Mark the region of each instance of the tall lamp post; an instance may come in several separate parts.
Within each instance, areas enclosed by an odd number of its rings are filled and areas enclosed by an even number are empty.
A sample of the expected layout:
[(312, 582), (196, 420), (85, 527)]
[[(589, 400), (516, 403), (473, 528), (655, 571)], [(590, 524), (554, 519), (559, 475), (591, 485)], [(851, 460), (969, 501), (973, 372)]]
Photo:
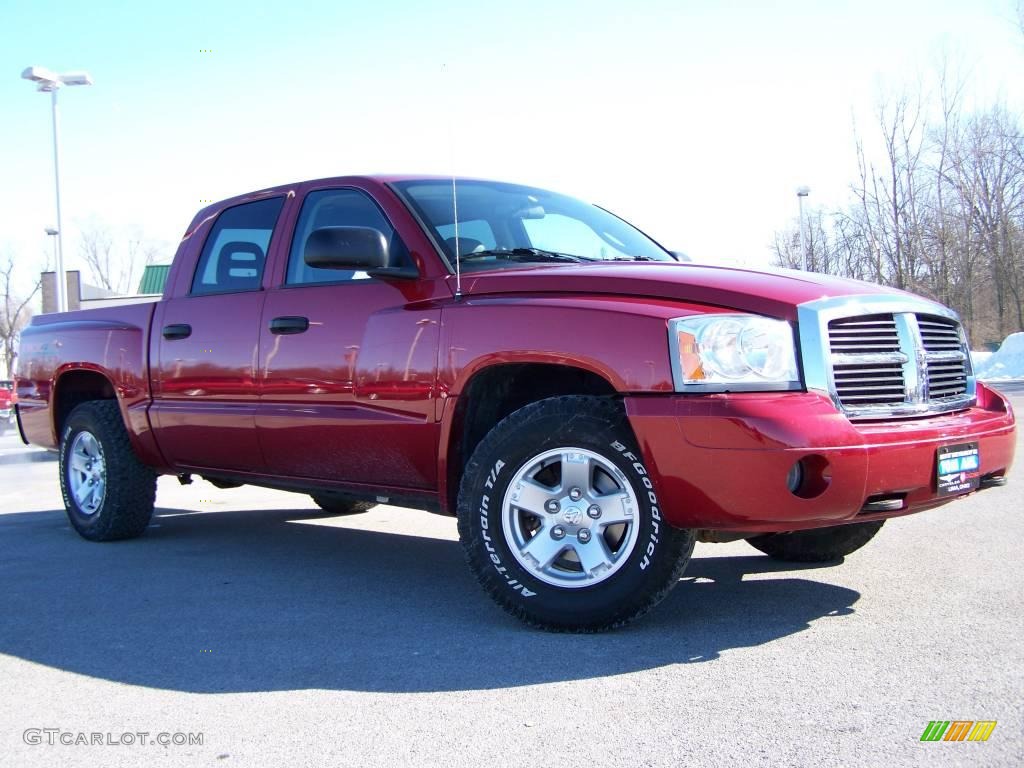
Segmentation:
[(36, 83), (38, 92), (47, 92), (51, 94), (53, 133), (54, 166), (56, 201), (56, 276), (57, 310), (61, 312), (66, 311), (68, 306), (66, 292), (66, 275), (64, 265), (62, 243), (62, 224), (60, 199), (59, 152), (59, 129), (57, 91), (64, 86), (92, 85), (92, 77), (87, 72), (72, 72), (61, 74), (55, 73), (45, 68), (33, 66), (25, 69), (21, 74), (22, 78)]
[(805, 240), (804, 225), (804, 199), (810, 194), (810, 188), (807, 186), (799, 186), (796, 191), (798, 197), (799, 209), (799, 234), (802, 262), (802, 270), (807, 272), (808, 266), (808, 257)]

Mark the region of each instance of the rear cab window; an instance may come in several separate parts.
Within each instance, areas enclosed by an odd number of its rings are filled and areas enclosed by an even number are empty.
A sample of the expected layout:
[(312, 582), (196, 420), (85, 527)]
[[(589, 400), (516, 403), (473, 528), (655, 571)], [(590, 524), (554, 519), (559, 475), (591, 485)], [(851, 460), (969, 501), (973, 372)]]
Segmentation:
[(284, 202), (284, 197), (275, 197), (234, 206), (221, 212), (206, 240), (195, 271), (190, 293), (194, 295), (258, 290), (260, 288), (270, 240)]

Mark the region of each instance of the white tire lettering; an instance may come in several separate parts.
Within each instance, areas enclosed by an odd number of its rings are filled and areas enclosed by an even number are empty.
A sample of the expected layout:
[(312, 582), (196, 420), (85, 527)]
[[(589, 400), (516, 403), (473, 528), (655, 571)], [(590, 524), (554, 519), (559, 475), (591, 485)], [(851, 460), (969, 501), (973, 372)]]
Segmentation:
[[(537, 595), (508, 574), (508, 569), (502, 565), (501, 560), (492, 544), (492, 539), (489, 534), (489, 495), (482, 494), (479, 509), (479, 516), (481, 527), (481, 533), (489, 558), (497, 572), (509, 587), (518, 592), (524, 597), (531, 597)], [(507, 465), (504, 461), (498, 460), (485, 482), (485, 487), (492, 489), (502, 468)]]
[(498, 475), (503, 467), (505, 466), (505, 462), (498, 460), (493, 468), (490, 472), (488, 477), (485, 483), (485, 487), (489, 488), (493, 488), (493, 485), (496, 480)]
[(627, 451), (626, 446), (615, 440), (611, 445), (616, 450), (627, 460), (631, 462), (634, 470), (640, 478), (641, 483), (647, 491), (648, 500), (651, 505), (651, 513), (652, 523), (650, 537), (646, 548), (646, 552), (641, 559), (639, 568), (645, 571), (650, 565), (659, 541), (661, 515), (656, 494), (653, 489), (653, 482), (650, 478), (645, 466), (632, 451)]

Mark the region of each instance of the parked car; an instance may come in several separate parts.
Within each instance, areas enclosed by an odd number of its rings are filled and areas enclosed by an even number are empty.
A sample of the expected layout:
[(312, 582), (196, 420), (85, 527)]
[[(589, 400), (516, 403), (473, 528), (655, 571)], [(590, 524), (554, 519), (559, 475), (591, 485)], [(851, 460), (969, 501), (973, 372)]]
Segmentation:
[(14, 406), (16, 399), (14, 393), (14, 384), (12, 380), (0, 380), (0, 435), (4, 434), (10, 428), (15, 424), (15, 411)]
[(623, 624), (650, 609), (677, 583), (696, 542), (746, 539), (756, 548), (786, 562), (838, 560), (865, 545), (891, 517), (932, 509), (968, 493), (1003, 483), (1014, 454), (1014, 419), (1009, 402), (974, 379), (964, 331), (954, 311), (929, 300), (866, 283), (788, 271), (767, 272), (681, 263), (651, 238), (603, 209), (545, 190), (490, 181), (393, 176), (331, 178), (266, 189), (207, 206), (195, 216), (179, 247), (159, 302), (36, 316), (22, 335), (18, 385), (20, 422), (30, 442), (60, 451), (59, 476), (69, 520), (82, 537), (99, 541), (139, 536), (151, 520), (157, 474), (199, 475), (222, 487), (247, 483), (310, 494), (319, 506), (338, 514), (362, 512), (380, 502), (454, 515), (470, 566), (487, 592), (505, 609), (531, 624), (552, 629), (599, 630)]

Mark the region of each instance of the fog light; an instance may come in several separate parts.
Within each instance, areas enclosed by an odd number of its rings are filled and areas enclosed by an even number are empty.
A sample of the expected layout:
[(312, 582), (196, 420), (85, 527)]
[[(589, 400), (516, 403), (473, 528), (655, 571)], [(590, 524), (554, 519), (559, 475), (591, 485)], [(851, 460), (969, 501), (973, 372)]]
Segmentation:
[(803, 462), (800, 460), (793, 464), (788, 473), (786, 479), (786, 484), (789, 491), (796, 495), (803, 481), (804, 473)]
[(830, 486), (832, 479), (832, 471), (828, 461), (825, 457), (817, 454), (810, 454), (804, 456), (794, 464), (788, 472), (786, 479), (787, 487), (792, 494), (803, 499), (813, 499), (824, 493)]

